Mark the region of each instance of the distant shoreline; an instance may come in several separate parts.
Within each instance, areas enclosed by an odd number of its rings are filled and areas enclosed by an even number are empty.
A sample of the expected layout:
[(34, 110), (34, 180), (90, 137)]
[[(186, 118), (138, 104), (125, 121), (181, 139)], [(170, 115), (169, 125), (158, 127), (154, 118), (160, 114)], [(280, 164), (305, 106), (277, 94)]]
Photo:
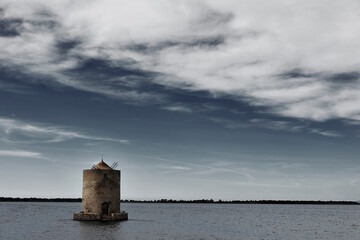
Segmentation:
[[(196, 204), (200, 203), (213, 204), (290, 204), (327, 205), (360, 205), (360, 203), (355, 201), (324, 201), (302, 200), (237, 200), (225, 201), (221, 200), (217, 201), (210, 199), (211, 200), (206, 199), (196, 200), (175, 200), (171, 199), (151, 200), (129, 200), (125, 199), (120, 202), (133, 203), (191, 203)], [(0, 197), (0, 202), (80, 202), (83, 200), (80, 198), (22, 198), (4, 197)]]

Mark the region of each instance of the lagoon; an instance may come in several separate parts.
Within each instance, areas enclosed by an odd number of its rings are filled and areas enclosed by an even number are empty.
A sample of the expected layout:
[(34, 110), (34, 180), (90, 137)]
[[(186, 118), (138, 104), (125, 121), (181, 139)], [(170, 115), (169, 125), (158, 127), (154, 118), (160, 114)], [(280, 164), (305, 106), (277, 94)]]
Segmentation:
[(283, 204), (279, 205), (273, 204), (194, 204), (186, 203), (182, 204), (160, 203), (121, 203), (121, 209), (129, 213), (129, 221), (119, 222), (80, 222), (72, 220), (73, 213), (81, 210), (81, 203), (75, 202), (0, 202), (0, 239), (147, 239), (357, 239), (360, 235), (360, 205), (309, 205)]

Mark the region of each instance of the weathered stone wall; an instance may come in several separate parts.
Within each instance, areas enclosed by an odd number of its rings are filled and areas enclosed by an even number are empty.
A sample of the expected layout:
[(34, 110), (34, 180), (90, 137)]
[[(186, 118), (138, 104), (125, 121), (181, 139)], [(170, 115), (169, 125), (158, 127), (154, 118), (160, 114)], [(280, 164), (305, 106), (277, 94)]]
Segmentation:
[[(102, 213), (102, 203), (106, 202), (109, 203), (108, 214), (120, 212), (120, 170), (96, 170), (90, 169), (83, 171), (83, 181), (82, 204), (82, 211), (85, 213)], [(109, 180), (116, 183), (119, 187), (112, 185)], [(96, 188), (97, 184), (101, 184), (100, 187)], [(107, 180), (103, 178), (109, 178)]]

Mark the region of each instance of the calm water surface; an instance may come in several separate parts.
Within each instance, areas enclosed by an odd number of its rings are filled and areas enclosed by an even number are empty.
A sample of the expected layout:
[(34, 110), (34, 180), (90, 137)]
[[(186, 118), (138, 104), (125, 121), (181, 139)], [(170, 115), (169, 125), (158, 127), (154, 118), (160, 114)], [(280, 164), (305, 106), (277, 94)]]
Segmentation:
[(129, 213), (129, 221), (121, 222), (80, 222), (72, 220), (72, 214), (81, 210), (81, 203), (20, 203), (11, 202), (7, 203), (0, 203), (0, 239), (130, 239), (262, 239), (360, 239), (360, 206), (344, 205), (262, 205), (244, 204), (238, 205), (226, 204), (180, 204), (122, 203), (121, 208)]

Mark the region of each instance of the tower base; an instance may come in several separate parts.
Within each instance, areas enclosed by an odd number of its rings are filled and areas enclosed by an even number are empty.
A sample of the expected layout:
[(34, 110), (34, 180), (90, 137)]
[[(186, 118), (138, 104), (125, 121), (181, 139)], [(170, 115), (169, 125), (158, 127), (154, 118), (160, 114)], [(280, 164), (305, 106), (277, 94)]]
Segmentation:
[(128, 220), (128, 213), (126, 212), (111, 213), (110, 215), (105, 215), (98, 213), (85, 213), (82, 212), (78, 213), (74, 213), (73, 218), (73, 220), (82, 221), (121, 221)]

